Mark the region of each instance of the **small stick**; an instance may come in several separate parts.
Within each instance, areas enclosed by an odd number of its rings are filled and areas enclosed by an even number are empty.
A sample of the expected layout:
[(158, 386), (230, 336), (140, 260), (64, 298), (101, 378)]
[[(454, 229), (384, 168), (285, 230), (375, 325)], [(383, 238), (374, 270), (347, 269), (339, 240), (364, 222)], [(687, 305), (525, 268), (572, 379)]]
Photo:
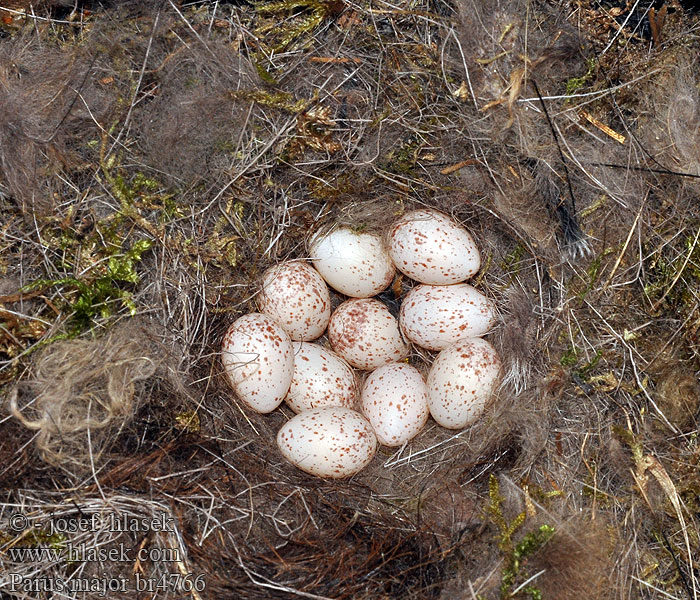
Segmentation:
[(447, 175), (457, 171), (466, 166), (474, 165), (476, 164), (480, 164), (477, 159), (467, 159), (445, 168), (440, 171), (440, 174)]
[(359, 58), (337, 57), (311, 57), (309, 60), (312, 62), (327, 63), (335, 63), (344, 64), (349, 63), (362, 64), (363, 60)]
[(17, 293), (1, 296), (0, 297), (0, 304), (17, 302), (21, 300), (27, 300), (35, 297), (41, 294), (47, 288), (41, 287), (33, 291), (25, 293), (21, 292), (15, 292)]
[(581, 110), (579, 114), (580, 116), (599, 129), (607, 135), (615, 140), (621, 144), (625, 144), (626, 138), (624, 135), (618, 133), (608, 126), (602, 123), (596, 119), (589, 113), (585, 111)]
[(648, 17), (654, 46), (657, 47), (661, 45), (661, 32), (665, 19), (667, 11), (667, 7), (665, 4), (657, 13), (654, 7), (651, 8)]
[(620, 165), (612, 163), (586, 163), (591, 166), (639, 171), (646, 171), (659, 174), (665, 174), (691, 178), (700, 178), (700, 175), (675, 171), (663, 168), (662, 169), (658, 169), (647, 167), (641, 167), (625, 165)]
[(565, 177), (567, 184), (572, 204), (573, 214), (576, 215), (576, 206), (574, 193), (569, 174), (569, 172), (556, 130), (551, 119), (549, 112), (540, 92), (535, 80), (532, 78), (532, 84), (539, 99), (556, 144), (562, 165), (565, 173)]
[(674, 552), (665, 532), (662, 530), (661, 532), (665, 543), (669, 552), (671, 555), (674, 563), (683, 583), (687, 593), (692, 600), (692, 593), (688, 581), (684, 572), (681, 567), (675, 552)]
[(605, 291), (611, 282), (616, 272), (627, 249), (640, 218), (645, 202), (642, 203), (628, 234), (622, 249), (601, 291)]

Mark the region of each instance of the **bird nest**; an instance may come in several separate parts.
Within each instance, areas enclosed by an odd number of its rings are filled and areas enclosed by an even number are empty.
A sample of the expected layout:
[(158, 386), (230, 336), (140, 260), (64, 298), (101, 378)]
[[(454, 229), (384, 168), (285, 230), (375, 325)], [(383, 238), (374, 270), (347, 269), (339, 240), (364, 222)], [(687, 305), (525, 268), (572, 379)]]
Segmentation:
[[(64, 597), (450, 599), (696, 598), (700, 587), (698, 393), (700, 254), (699, 20), (681, 4), (533, 0), (418, 0), (408, 3), (319, 0), (164, 2), (7, 2), (0, 15), (0, 372), (3, 406), (0, 422), (0, 590), (7, 599)], [(285, 408), (264, 417), (247, 411), (226, 384), (218, 354), (222, 338), (233, 319), (252, 310), (261, 275), (273, 263), (305, 256), (312, 229), (338, 223), (380, 232), (407, 210), (420, 207), (441, 209), (470, 230), (480, 245), (484, 263), (475, 284), (500, 307), (499, 323), (488, 336), (503, 360), (504, 381), (484, 417), (464, 431), (448, 431), (432, 423), (417, 439), (398, 449), (381, 449), (368, 468), (349, 480), (327, 481), (305, 474), (283, 460), (273, 438), (290, 414)], [(415, 347), (409, 362), (424, 370), (434, 355)]]

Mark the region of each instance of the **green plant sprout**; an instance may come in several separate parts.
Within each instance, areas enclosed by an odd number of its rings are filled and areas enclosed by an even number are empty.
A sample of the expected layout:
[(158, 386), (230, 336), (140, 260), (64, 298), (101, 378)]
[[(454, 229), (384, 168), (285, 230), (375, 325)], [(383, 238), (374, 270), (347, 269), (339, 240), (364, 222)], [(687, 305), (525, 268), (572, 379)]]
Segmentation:
[[(339, 3), (333, 0), (282, 0), (277, 2), (261, 3), (255, 4), (256, 12), (260, 15), (269, 15), (271, 18), (256, 29), (256, 35), (261, 37), (275, 29), (277, 33), (277, 42), (272, 49), (275, 54), (285, 51), (294, 42), (306, 34), (313, 32), (318, 27), (330, 16), (337, 12)], [(279, 24), (285, 14), (291, 15), (287, 23)]]
[[(584, 381), (588, 378), (590, 373), (599, 363), (603, 355), (602, 351), (598, 349), (593, 357), (587, 362), (583, 364), (573, 371), (574, 374)], [(560, 364), (564, 367), (573, 367), (579, 364), (579, 350), (574, 346), (570, 344), (560, 359)]]
[(125, 284), (136, 284), (141, 280), (135, 268), (141, 260), (143, 253), (152, 246), (152, 241), (144, 239), (136, 242), (126, 252), (112, 254), (107, 260), (97, 264), (83, 278), (69, 277), (55, 279), (39, 279), (22, 289), (23, 291), (60, 286), (67, 286), (74, 289), (76, 293), (75, 298), (68, 303), (75, 326), (71, 334), (76, 335), (85, 329), (91, 327), (95, 318), (99, 316), (107, 319), (113, 312), (114, 301), (121, 301), (122, 305), (127, 308), (132, 316), (136, 313), (136, 307), (133, 302), (131, 292), (121, 286)]
[(502, 506), (503, 498), (500, 494), (498, 479), (492, 474), (489, 480), (489, 503), (486, 509), (487, 514), (492, 523), (498, 528), (498, 545), (503, 555), (504, 561), (504, 566), (501, 577), (500, 594), (501, 600), (517, 598), (528, 598), (532, 600), (542, 600), (542, 591), (533, 585), (526, 584), (529, 578), (527, 567), (528, 558), (532, 556), (545, 544), (551, 539), (555, 532), (553, 527), (545, 524), (524, 535), (518, 542), (514, 541), (513, 537), (524, 524), (527, 516), (525, 511), (518, 514), (512, 521), (508, 522), (503, 514)]
[(587, 72), (583, 75), (579, 77), (574, 77), (567, 80), (566, 85), (565, 94), (568, 96), (572, 95), (576, 92), (592, 79), (597, 61), (593, 58), (586, 59), (587, 68)]

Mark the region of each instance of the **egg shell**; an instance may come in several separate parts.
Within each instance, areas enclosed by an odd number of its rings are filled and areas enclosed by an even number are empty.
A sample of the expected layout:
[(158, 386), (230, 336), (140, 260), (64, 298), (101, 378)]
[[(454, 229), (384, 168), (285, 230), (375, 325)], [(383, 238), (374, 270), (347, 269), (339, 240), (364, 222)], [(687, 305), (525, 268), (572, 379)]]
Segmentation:
[(352, 299), (344, 302), (336, 308), (331, 317), (328, 329), (328, 337), (334, 351), (351, 365), (359, 369), (370, 370), (406, 358), (410, 351), (400, 334), (397, 320), (385, 305), (375, 299)]
[(309, 410), (296, 415), (281, 428), (277, 436), (277, 444), (283, 456), (293, 464), (308, 473), (322, 477), (335, 478), (345, 478), (357, 473), (370, 463), (376, 452), (377, 440), (370, 424), (365, 417), (353, 410), (343, 407), (327, 407)]
[(403, 299), (399, 316), (401, 331), (406, 339), (421, 347), (431, 350), (441, 350), (464, 338), (480, 336), (488, 332), (496, 321), (496, 312), (494, 303), (469, 284), (457, 284), (446, 286), (417, 285)]
[(395, 268), (380, 237), (370, 233), (356, 232), (346, 227), (340, 227), (324, 235), (318, 235), (311, 241), (309, 253), (313, 265), (331, 287), (341, 293), (354, 298), (367, 298), (373, 296), (386, 289), (392, 283), (395, 273)]
[(222, 342), (222, 361), (229, 383), (238, 397), (251, 409), (260, 413), (270, 413), (282, 402), (290, 387), (294, 368), (294, 357), (292, 343), (286, 331), (268, 316), (260, 313), (250, 313), (239, 318), (228, 329)]
[(481, 416), (498, 383), (501, 369), (501, 362), (496, 352), (489, 342), (480, 338), (472, 338), (463, 340), (439, 353), (434, 361), (427, 378), (428, 400), (430, 412), (437, 423), (446, 428), (459, 429), (471, 424)]
[(333, 352), (318, 345), (304, 342), (294, 342), (294, 372), (290, 388), (285, 400), (287, 404), (294, 412), (298, 413), (315, 408), (334, 406), (354, 407), (357, 399), (357, 388), (355, 374), (351, 367), (342, 359)]
[(479, 271), (481, 260), (479, 250), (471, 234), (462, 226), (446, 215), (435, 210), (419, 209), (407, 213), (396, 222), (390, 230), (388, 243), (390, 255), (397, 269), (409, 277), (422, 283), (437, 285), (446, 285), (465, 281)]
[(427, 422), (429, 415), (427, 387), (420, 372), (410, 365), (395, 363), (378, 368), (369, 375), (363, 386), (361, 397), (362, 411), (372, 426), (380, 444), (388, 446), (399, 446), (417, 435)]
[(296, 260), (282, 263), (272, 267), (265, 272), (262, 279), (261, 291), (257, 299), (257, 304), (260, 311), (276, 320), (288, 333), (293, 341), (311, 341), (322, 335), (326, 328), (331, 315), (331, 305), (328, 287), (317, 271), (304, 261)]

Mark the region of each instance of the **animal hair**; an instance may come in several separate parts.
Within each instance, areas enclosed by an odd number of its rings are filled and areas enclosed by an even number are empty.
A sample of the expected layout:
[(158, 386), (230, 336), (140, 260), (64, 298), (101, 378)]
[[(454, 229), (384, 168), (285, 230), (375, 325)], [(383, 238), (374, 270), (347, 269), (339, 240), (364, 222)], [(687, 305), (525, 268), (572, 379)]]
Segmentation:
[(135, 414), (143, 399), (138, 383), (151, 377), (156, 369), (158, 358), (144, 350), (143, 332), (131, 324), (113, 329), (108, 335), (93, 339), (77, 339), (58, 342), (48, 347), (36, 361), (33, 380), (28, 383), (29, 390), (14, 388), (9, 398), (9, 412), (26, 428), (37, 432), (35, 442), (38, 452), (45, 462), (72, 471), (81, 471), (97, 463), (106, 448)]

